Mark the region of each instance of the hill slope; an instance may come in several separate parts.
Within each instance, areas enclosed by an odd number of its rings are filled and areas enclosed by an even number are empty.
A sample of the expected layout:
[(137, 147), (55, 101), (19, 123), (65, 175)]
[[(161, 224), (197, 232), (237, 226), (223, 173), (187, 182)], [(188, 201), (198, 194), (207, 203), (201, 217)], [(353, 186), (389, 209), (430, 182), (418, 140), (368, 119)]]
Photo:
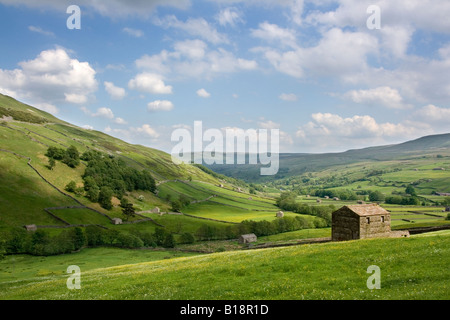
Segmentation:
[[(211, 255), (180, 258), (97, 269), (81, 269), (81, 290), (67, 290), (66, 283), (68, 276), (65, 272), (65, 264), (59, 257), (52, 259), (52, 265), (62, 265), (60, 272), (50, 273), (45, 277), (34, 277), (0, 284), (0, 299), (118, 299), (122, 300), (143, 299), (166, 300), (238, 300), (257, 299), (261, 300), (278, 299), (290, 300), (305, 299), (395, 299), (403, 300), (416, 299), (439, 299), (448, 300), (450, 296), (448, 258), (450, 251), (450, 237), (447, 231), (432, 235), (398, 239), (378, 239), (308, 245), (292, 247), (216, 253)], [(366, 284), (371, 273), (367, 273), (368, 266), (377, 265), (381, 272), (381, 290), (369, 290)]]
[(380, 146), (348, 151), (340, 153), (312, 154), (301, 154), (285, 153), (279, 155), (280, 163), (280, 167), (278, 173), (274, 176), (260, 176), (260, 165), (209, 165), (208, 167), (217, 172), (232, 177), (239, 177), (248, 182), (267, 182), (277, 180), (287, 179), (311, 173), (327, 170), (336, 172), (343, 168), (360, 163), (367, 167), (372, 166), (375, 171), (380, 164), (385, 163), (391, 166), (394, 161), (400, 164), (406, 160), (417, 166), (423, 165), (425, 160), (433, 160), (438, 167), (441, 158), (447, 160), (446, 166), (448, 166), (450, 155), (450, 133), (446, 134), (428, 136), (396, 145)]

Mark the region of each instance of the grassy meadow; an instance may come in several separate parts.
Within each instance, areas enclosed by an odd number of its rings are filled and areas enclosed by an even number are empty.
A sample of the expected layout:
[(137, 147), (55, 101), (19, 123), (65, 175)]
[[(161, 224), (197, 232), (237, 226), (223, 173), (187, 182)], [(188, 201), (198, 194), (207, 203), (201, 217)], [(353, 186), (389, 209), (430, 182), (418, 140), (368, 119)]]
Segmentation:
[[(160, 259), (169, 253), (162, 253), (157, 261), (137, 261), (144, 259), (145, 251), (135, 250), (131, 256), (126, 250), (127, 259), (120, 254), (108, 256), (105, 249), (98, 249), (95, 257), (87, 251), (65, 257), (8, 257), (0, 263), (1, 268), (0, 299), (151, 299), (194, 300), (199, 299), (222, 300), (257, 299), (261, 300), (280, 299), (294, 300), (301, 299), (340, 299), (344, 300), (363, 299), (433, 299), (446, 300), (450, 298), (448, 258), (450, 251), (450, 231), (398, 239), (377, 239), (307, 245), (279, 248), (224, 252), (206, 255)], [(81, 269), (81, 290), (67, 290), (66, 283), (68, 276), (65, 271), (69, 264), (78, 264)], [(368, 278), (367, 267), (377, 265), (381, 271), (381, 290), (368, 290), (366, 283)], [(21, 278), (10, 282), (13, 265), (16, 273), (22, 274)]]

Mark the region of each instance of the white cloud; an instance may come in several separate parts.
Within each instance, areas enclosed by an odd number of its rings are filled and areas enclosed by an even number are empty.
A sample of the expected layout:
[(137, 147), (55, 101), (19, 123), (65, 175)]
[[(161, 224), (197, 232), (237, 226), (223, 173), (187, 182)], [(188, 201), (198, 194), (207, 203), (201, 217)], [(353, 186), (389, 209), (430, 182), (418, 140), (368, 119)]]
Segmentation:
[(433, 124), (445, 124), (447, 127), (447, 131), (449, 130), (450, 118), (450, 108), (441, 108), (431, 104), (426, 106), (425, 106), (418, 110), (414, 113), (414, 117), (419, 120)]
[(0, 91), (12, 95), (17, 99), (30, 100), (33, 104), (42, 103), (49, 103), (53, 104), (60, 103), (64, 101), (74, 103), (86, 102), (91, 94), (97, 90), (97, 82), (95, 78), (96, 72), (87, 62), (80, 62), (79, 60), (70, 58), (68, 53), (62, 48), (42, 51), (35, 59), (26, 61), (19, 62), (20, 69), (8, 70), (0, 69)]
[(111, 82), (105, 81), (104, 84), (106, 90), (111, 97), (118, 100), (123, 99), (126, 94), (125, 89), (118, 87), (117, 87)]
[(54, 35), (54, 33), (50, 31), (47, 31), (37, 26), (29, 26), (28, 29), (33, 32), (41, 34), (46, 36), (50, 36), (53, 37)]
[(291, 93), (291, 94), (282, 93), (279, 97), (279, 99), (286, 101), (297, 101), (298, 99), (298, 97), (294, 94)]
[(97, 109), (97, 112), (91, 115), (94, 117), (100, 117), (109, 119), (113, 119), (114, 118), (114, 114), (112, 110), (109, 108), (104, 107)]
[(147, 106), (148, 110), (153, 112), (156, 111), (171, 111), (174, 107), (173, 103), (171, 101), (165, 100), (155, 100), (157, 101), (150, 102)]
[(196, 92), (199, 97), (206, 98), (208, 98), (212, 95), (203, 88), (201, 89), (197, 90), (197, 92)]
[(175, 28), (183, 31), (193, 36), (202, 38), (203, 39), (214, 44), (229, 43), (227, 35), (220, 33), (203, 18), (188, 18), (185, 22), (178, 20), (176, 16), (171, 15), (161, 19), (154, 19), (155, 24), (164, 28)]
[(297, 78), (301, 78), (307, 76), (319, 76), (344, 78), (349, 75), (362, 72), (368, 69), (367, 56), (377, 51), (378, 46), (378, 42), (376, 38), (368, 34), (360, 32), (347, 32), (337, 28), (333, 28), (324, 32), (322, 37), (316, 46), (304, 48), (283, 52), (279, 52), (278, 49), (266, 48), (254, 48), (253, 52), (262, 52), (267, 60), (280, 72), (284, 73)]
[(66, 93), (65, 94), (65, 101), (76, 104), (82, 104), (86, 103), (88, 99), (87, 98), (85, 95), (81, 94), (71, 93), (72, 94)]
[(244, 21), (242, 17), (242, 13), (236, 8), (232, 7), (228, 7), (220, 11), (216, 18), (220, 25), (224, 26), (231, 25), (229, 26), (234, 26), (238, 23), (244, 23)]
[(151, 56), (145, 55), (135, 61), (137, 67), (151, 72), (183, 78), (199, 78), (203, 77), (209, 79), (216, 75), (220, 74), (254, 70), (258, 68), (257, 61), (238, 58), (232, 53), (222, 48), (215, 50), (209, 50), (206, 43), (198, 39), (196, 40), (188, 40), (174, 43), (174, 51), (171, 52), (164, 50), (159, 53)]
[(433, 132), (429, 125), (418, 122), (406, 121), (402, 123), (379, 123), (372, 117), (368, 115), (361, 116), (357, 115), (345, 118), (335, 114), (325, 113), (316, 113), (312, 115), (312, 120), (299, 128), (296, 134), (300, 144), (314, 150), (334, 149), (336, 151), (341, 151), (349, 146), (355, 148), (378, 144), (384, 144), (388, 142), (407, 139), (424, 135)]
[(160, 136), (158, 132), (148, 124), (145, 124), (138, 128), (131, 128), (131, 130), (138, 133), (142, 133), (152, 138), (157, 138)]
[(278, 42), (284, 45), (291, 47), (297, 47), (296, 42), (296, 35), (294, 30), (290, 29), (286, 29), (282, 28), (275, 24), (271, 24), (267, 22), (259, 23), (259, 28), (251, 31), (251, 36), (262, 39), (266, 41), (273, 42)]
[(57, 114), (58, 114), (59, 110), (57, 107), (51, 104), (47, 103), (38, 103), (34, 105), (34, 106), (39, 109), (54, 115)]
[(347, 92), (344, 96), (349, 99), (356, 103), (361, 104), (366, 104), (376, 106), (382, 106), (387, 107), (393, 109), (408, 109), (413, 107), (405, 103), (402, 97), (396, 88), (394, 89), (387, 86), (372, 89), (366, 90), (354, 90)]
[(122, 31), (134, 37), (139, 38), (144, 36), (144, 32), (142, 30), (130, 28), (128, 27), (126, 27), (122, 29)]
[(135, 78), (130, 80), (128, 84), (129, 88), (131, 89), (154, 94), (172, 94), (172, 86), (166, 86), (160, 75), (152, 73), (142, 73), (135, 76)]
[(90, 125), (85, 125), (81, 126), (81, 127), (87, 130), (94, 130), (94, 127)]
[[(114, 18), (119, 17), (124, 17), (132, 15), (147, 17), (154, 12), (156, 8), (160, 6), (164, 7), (168, 6), (180, 9), (186, 9), (190, 6), (191, 2), (190, 0), (151, 0), (147, 1), (143, 0), (136, 1), (116, 0), (101, 1), (81, 0), (77, 0), (76, 4), (82, 7), (91, 8), (102, 15)], [(25, 5), (34, 8), (52, 8), (61, 12), (65, 11), (68, 6), (73, 4), (73, 0), (41, 0), (37, 1), (21, 0), (0, 0), (0, 4), (11, 5)]]
[(258, 122), (258, 125), (263, 129), (278, 129), (280, 128), (280, 124), (272, 121), (270, 120), (266, 120), (268, 121), (264, 121)]
[(123, 118), (118, 117), (113, 121), (117, 124), (123, 125), (127, 124), (127, 120), (126, 122)]

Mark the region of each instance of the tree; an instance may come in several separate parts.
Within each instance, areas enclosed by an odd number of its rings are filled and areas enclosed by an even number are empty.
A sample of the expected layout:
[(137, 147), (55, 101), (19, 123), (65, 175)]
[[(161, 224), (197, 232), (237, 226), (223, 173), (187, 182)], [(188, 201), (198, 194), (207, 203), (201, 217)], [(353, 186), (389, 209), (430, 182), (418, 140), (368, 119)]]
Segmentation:
[(384, 194), (379, 191), (371, 191), (369, 194), (369, 200), (373, 202), (380, 201), (384, 201), (385, 197)]
[(175, 241), (174, 237), (172, 233), (167, 233), (165, 237), (162, 246), (165, 248), (174, 248), (175, 246)]
[(49, 170), (53, 170), (56, 165), (56, 162), (54, 158), (49, 158), (49, 162), (48, 166), (47, 166)]
[(75, 190), (77, 187), (75, 181), (71, 181), (65, 186), (65, 190), (69, 192), (73, 192), (71, 193), (75, 192)]
[(195, 242), (195, 238), (194, 237), (191, 233), (187, 232), (186, 232), (182, 234), (180, 238), (180, 242), (186, 244), (191, 244)]
[(113, 194), (112, 188), (104, 186), (100, 190), (98, 199), (99, 203), (104, 209), (111, 210), (112, 208), (112, 203), (111, 201)]
[(154, 236), (156, 244), (159, 246), (161, 246), (163, 243), (167, 233), (164, 229), (157, 227), (155, 230)]
[(405, 190), (405, 193), (410, 195), (413, 196), (417, 196), (416, 192), (413, 186), (412, 185), (408, 185)]
[(86, 243), (86, 236), (82, 229), (78, 227), (76, 227), (73, 232), (73, 239), (74, 249), (77, 250), (81, 249)]
[(78, 151), (76, 147), (74, 146), (70, 146), (66, 151), (64, 156), (62, 160), (62, 162), (66, 164), (70, 167), (74, 168), (80, 164), (80, 156)]
[(122, 210), (123, 215), (125, 216), (127, 221), (131, 218), (135, 216), (135, 210), (132, 203), (126, 203)]
[(95, 203), (96, 202), (99, 200), (99, 195), (100, 189), (96, 186), (94, 187), (90, 187), (88, 191), (86, 191), (86, 196), (90, 201)]

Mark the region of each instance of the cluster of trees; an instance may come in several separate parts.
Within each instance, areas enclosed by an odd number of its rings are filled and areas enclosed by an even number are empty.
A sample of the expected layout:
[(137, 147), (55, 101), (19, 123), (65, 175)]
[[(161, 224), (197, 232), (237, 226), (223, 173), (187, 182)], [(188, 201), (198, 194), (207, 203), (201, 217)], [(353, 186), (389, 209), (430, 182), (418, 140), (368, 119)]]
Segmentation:
[(113, 156), (109, 156), (100, 152), (93, 150), (86, 151), (80, 156), (74, 146), (66, 150), (54, 147), (50, 147), (47, 152), (47, 156), (51, 159), (55, 159), (65, 161), (66, 158), (69, 164), (74, 164), (75, 159), (82, 160), (87, 162), (87, 166), (83, 175), (83, 187), (77, 187), (75, 181), (70, 181), (66, 186), (66, 191), (85, 196), (92, 202), (97, 202), (104, 208), (108, 210), (112, 209), (112, 204), (111, 200), (113, 196), (122, 199), (125, 193), (135, 190), (148, 191), (154, 192), (156, 189), (155, 181), (148, 170), (139, 171), (127, 165), (122, 159), (118, 159)]
[(315, 191), (313, 195), (320, 197), (324, 197), (327, 196), (331, 198), (337, 197), (338, 198), (342, 200), (357, 200), (358, 198), (357, 194), (354, 191), (346, 189), (330, 190), (320, 189)]
[(253, 233), (258, 236), (266, 236), (281, 233), (299, 230), (303, 229), (316, 228), (322, 228), (328, 226), (327, 222), (323, 219), (315, 219), (311, 221), (300, 216), (294, 217), (285, 217), (281, 218), (271, 221), (264, 220), (260, 221), (243, 221), (242, 224), (248, 229), (249, 233)]
[[(95, 225), (91, 225), (84, 228), (77, 227), (73, 228), (65, 229), (56, 235), (52, 235), (48, 230), (40, 229), (31, 233), (22, 228), (16, 228), (12, 229), (5, 234), (1, 242), (4, 253), (11, 254), (28, 254), (40, 256), (46, 256), (70, 253), (81, 249), (87, 247), (110, 246), (124, 248), (130, 248), (153, 247), (161, 246), (167, 248), (173, 248), (176, 244), (173, 234), (162, 228), (157, 228), (154, 233), (140, 231), (136, 229), (132, 230), (128, 233), (110, 229), (105, 229)], [(195, 241), (194, 237), (190, 234), (183, 234), (180, 238), (180, 242), (191, 243)], [(0, 257), (2, 254), (2, 250), (0, 250)]]
[(66, 229), (62, 231), (57, 235), (51, 236), (48, 231), (40, 229), (32, 233), (28, 233), (24, 228), (14, 228), (6, 234), (4, 239), (5, 247), (5, 252), (9, 254), (29, 254), (43, 256), (62, 254), (69, 253), (81, 249), (85, 244), (86, 240), (86, 236), (81, 228), (76, 228)]
[(309, 215), (316, 216), (325, 220), (327, 226), (331, 226), (331, 213), (336, 210), (335, 205), (323, 206), (311, 206), (307, 204), (303, 203), (299, 203), (295, 200), (298, 195), (294, 192), (284, 192), (276, 199), (276, 203), (278, 207), (286, 211), (291, 211), (296, 213)]
[(47, 151), (46, 155), (49, 159), (49, 169), (53, 169), (56, 164), (55, 160), (59, 160), (67, 165), (72, 168), (77, 167), (80, 163), (80, 156), (79, 152), (75, 146), (71, 146), (66, 149), (55, 147), (49, 147)]

